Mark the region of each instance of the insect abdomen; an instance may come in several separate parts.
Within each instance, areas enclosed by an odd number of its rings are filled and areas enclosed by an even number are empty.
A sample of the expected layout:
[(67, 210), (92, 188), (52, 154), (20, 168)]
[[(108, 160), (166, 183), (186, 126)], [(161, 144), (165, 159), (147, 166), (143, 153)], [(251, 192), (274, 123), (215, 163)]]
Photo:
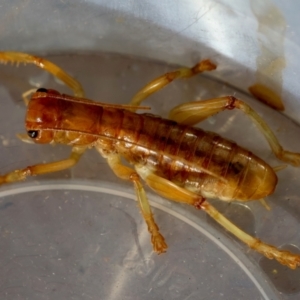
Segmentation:
[(257, 199), (267, 196), (273, 192), (277, 182), (277, 177), (272, 168), (262, 160), (250, 152), (244, 149), (233, 142), (229, 141), (214, 133), (204, 131), (198, 128), (177, 124), (176, 122), (148, 115), (139, 115), (124, 111), (123, 123), (117, 139), (128, 142), (120, 144), (118, 148), (127, 159), (134, 164), (142, 164), (146, 165), (159, 175), (181, 186), (207, 197), (217, 197), (229, 201), (236, 199), (243, 200)]

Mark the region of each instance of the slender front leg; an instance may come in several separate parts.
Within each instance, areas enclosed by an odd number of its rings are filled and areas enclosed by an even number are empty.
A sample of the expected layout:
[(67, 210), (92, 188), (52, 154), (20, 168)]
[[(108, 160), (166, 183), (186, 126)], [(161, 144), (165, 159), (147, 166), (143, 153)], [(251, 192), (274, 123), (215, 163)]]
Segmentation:
[(244, 243), (254, 250), (264, 255), (270, 259), (275, 259), (282, 264), (294, 269), (300, 266), (300, 255), (293, 254), (288, 251), (280, 250), (273, 246), (265, 243), (256, 238), (253, 237), (243, 231), (226, 218), (211, 205), (201, 196), (175, 185), (174, 183), (158, 176), (143, 168), (138, 168), (137, 171), (150, 187), (159, 194), (169, 199), (186, 203), (194, 206), (207, 212), (211, 217), (228, 231)]
[(124, 180), (129, 180), (133, 182), (135, 189), (139, 206), (141, 210), (144, 219), (147, 225), (149, 232), (151, 236), (151, 241), (153, 246), (153, 250), (159, 254), (166, 252), (167, 246), (164, 238), (159, 231), (159, 228), (156, 223), (153, 216), (146, 194), (140, 181), (139, 175), (137, 174), (135, 170), (121, 164), (120, 156), (116, 154), (105, 155), (109, 165), (115, 174), (120, 178)]
[(73, 91), (75, 96), (84, 97), (84, 91), (80, 83), (56, 65), (53, 63), (45, 59), (25, 53), (8, 51), (9, 52), (0, 52), (0, 62), (3, 63), (11, 62), (12, 63), (18, 63), (16, 64), (22, 63), (26, 64), (27, 63), (31, 63), (47, 71), (52, 74), (66, 84)]
[(216, 65), (209, 60), (203, 60), (195, 65), (194, 67), (190, 68), (181, 68), (175, 71), (167, 73), (155, 79), (142, 88), (132, 99), (128, 105), (136, 106), (140, 105), (142, 101), (152, 94), (160, 90), (170, 83), (174, 80), (180, 78), (188, 78), (205, 71), (210, 71), (216, 69)]
[(86, 147), (73, 147), (72, 152), (69, 158), (67, 159), (50, 163), (32, 165), (20, 170), (16, 170), (9, 173), (0, 177), (0, 185), (2, 184), (25, 180), (29, 176), (33, 176), (42, 174), (51, 173), (67, 169), (73, 167), (79, 160), (82, 155), (86, 149)]
[(242, 101), (232, 96), (227, 96), (225, 97), (215, 98), (203, 101), (198, 101), (182, 104), (172, 109), (169, 115), (169, 118), (180, 123), (192, 126), (215, 114), (227, 109), (231, 110), (237, 108), (243, 111), (254, 122), (265, 137), (276, 157), (281, 160), (295, 166), (300, 166), (300, 153), (294, 153), (283, 149), (275, 135), (265, 121), (248, 105)]

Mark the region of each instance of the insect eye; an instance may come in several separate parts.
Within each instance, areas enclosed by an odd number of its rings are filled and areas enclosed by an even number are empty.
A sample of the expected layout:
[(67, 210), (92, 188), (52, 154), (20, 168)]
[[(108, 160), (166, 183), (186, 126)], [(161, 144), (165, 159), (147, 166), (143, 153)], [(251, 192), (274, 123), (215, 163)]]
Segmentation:
[(35, 130), (29, 130), (27, 133), (30, 138), (34, 138), (33, 139), (38, 137), (38, 134), (39, 132)]
[(40, 88), (35, 91), (37, 92), (41, 92), (48, 93), (48, 90), (44, 88)]

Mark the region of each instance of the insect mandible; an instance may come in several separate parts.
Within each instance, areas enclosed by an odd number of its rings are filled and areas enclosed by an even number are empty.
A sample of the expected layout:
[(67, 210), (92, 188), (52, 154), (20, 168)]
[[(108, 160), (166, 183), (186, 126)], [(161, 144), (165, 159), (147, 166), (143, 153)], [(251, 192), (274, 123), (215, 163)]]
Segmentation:
[[(243, 201), (260, 200), (273, 193), (277, 184), (277, 170), (249, 151), (214, 133), (206, 132), (193, 126), (201, 121), (226, 109), (240, 109), (255, 123), (268, 142), (273, 152), (279, 160), (295, 166), (300, 166), (300, 154), (284, 150), (267, 124), (252, 108), (242, 101), (232, 96), (228, 96), (182, 104), (172, 109), (167, 120), (147, 113), (137, 114), (136, 109), (148, 109), (139, 105), (149, 96), (160, 90), (174, 80), (180, 78), (188, 78), (205, 71), (213, 71), (217, 66), (208, 59), (200, 62), (191, 68), (181, 68), (163, 75), (150, 82), (136, 94), (128, 105), (119, 105), (97, 102), (85, 99), (83, 89), (77, 81), (56, 65), (42, 58), (19, 52), (0, 52), (0, 60), (5, 63), (32, 63), (53, 74), (73, 90), (74, 96), (65, 95), (53, 90), (41, 88), (34, 92), (24, 93), (24, 99), (27, 104), (26, 126), (27, 136), (20, 135), (22, 140), (38, 143), (60, 143), (72, 146), (71, 155), (66, 159), (50, 163), (37, 164), (0, 176), (0, 185), (23, 180), (31, 176), (59, 171), (73, 167), (88, 148), (94, 147), (104, 157), (114, 173), (120, 178), (132, 182), (134, 186), (138, 203), (150, 234), (153, 250), (159, 254), (167, 251), (167, 244), (156, 223), (142, 184), (142, 180), (159, 195), (174, 201), (191, 205), (198, 209), (202, 209), (227, 230), (254, 250), (293, 269), (300, 266), (300, 256), (267, 244), (245, 233), (214, 208), (207, 199), (216, 198), (229, 202), (236, 200)], [(132, 167), (122, 165), (121, 157), (127, 160)]]

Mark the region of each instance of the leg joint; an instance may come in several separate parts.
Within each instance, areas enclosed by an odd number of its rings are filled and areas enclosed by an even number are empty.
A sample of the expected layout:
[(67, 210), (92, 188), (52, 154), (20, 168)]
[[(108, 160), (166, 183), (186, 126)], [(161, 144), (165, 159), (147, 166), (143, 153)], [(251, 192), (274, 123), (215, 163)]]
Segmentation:
[(199, 197), (196, 201), (195, 200), (194, 207), (199, 210), (202, 209), (202, 204), (207, 200), (203, 197)]
[(134, 172), (129, 176), (129, 180), (134, 181), (132, 182), (136, 182), (140, 180), (140, 179), (139, 175), (135, 172)]
[(233, 96), (229, 96), (227, 97), (228, 99), (228, 103), (227, 101), (226, 109), (231, 110), (235, 109), (236, 107), (236, 102), (239, 100)]

